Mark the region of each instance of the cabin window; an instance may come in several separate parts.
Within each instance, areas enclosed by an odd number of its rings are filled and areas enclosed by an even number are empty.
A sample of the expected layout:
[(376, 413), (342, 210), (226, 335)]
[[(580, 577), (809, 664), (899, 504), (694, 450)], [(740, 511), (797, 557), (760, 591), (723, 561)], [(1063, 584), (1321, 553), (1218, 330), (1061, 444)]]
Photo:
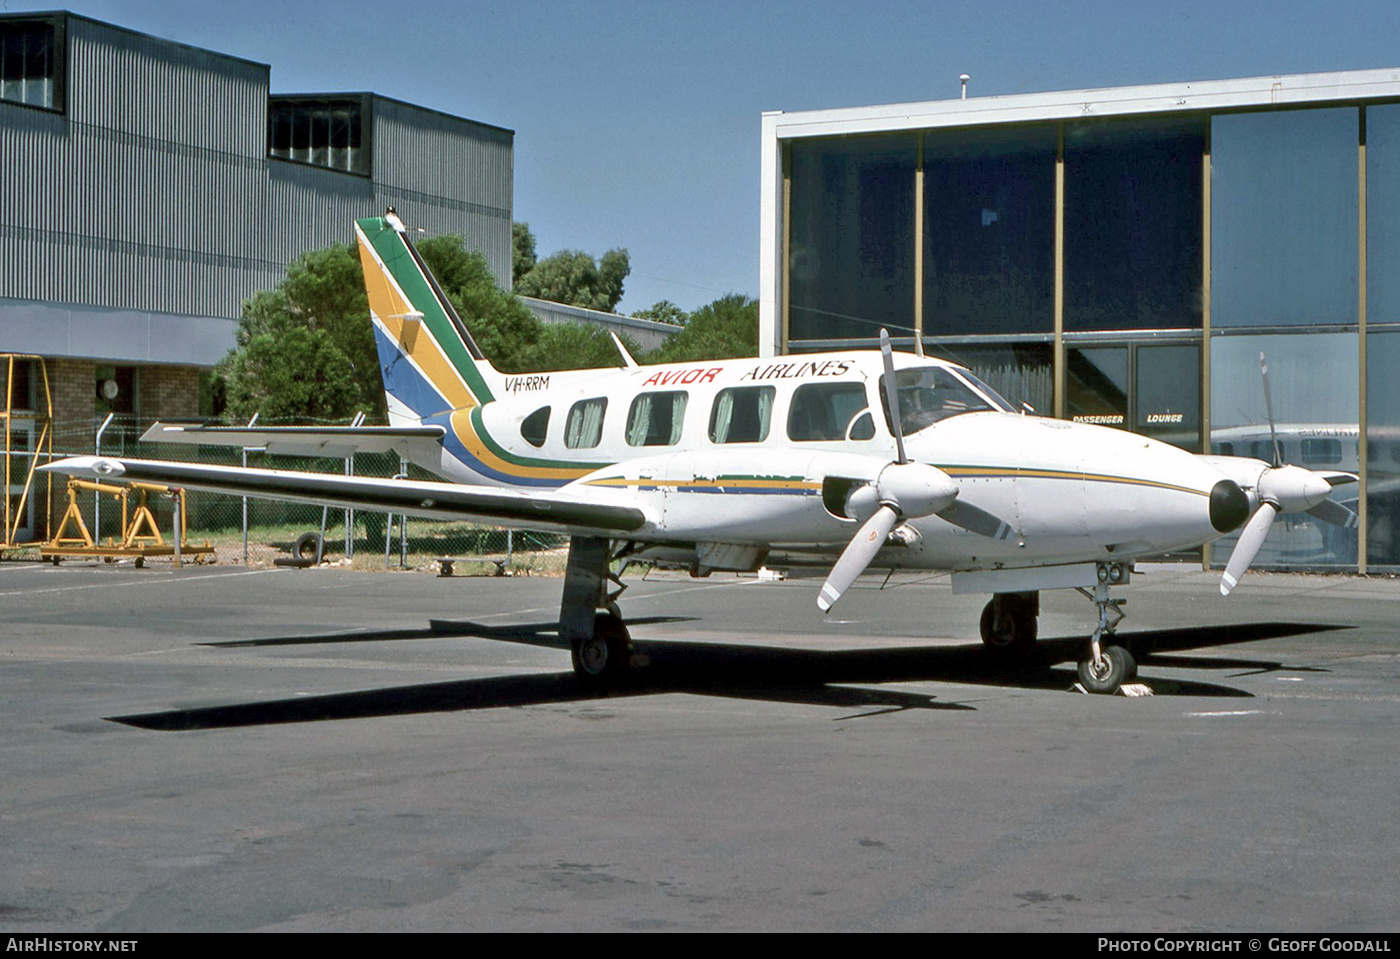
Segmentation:
[(776, 389), (770, 386), (723, 389), (716, 397), (710, 418), (709, 435), (711, 441), (718, 444), (763, 442), (767, 437)]
[(1342, 450), (1340, 441), (1335, 439), (1303, 439), (1302, 444), (1302, 459), (1305, 464), (1313, 465), (1336, 464), (1342, 461)]
[(671, 446), (679, 442), (688, 395), (685, 391), (643, 393), (635, 398), (629, 411), (626, 433), (626, 442), (631, 446)]
[(565, 446), (572, 449), (587, 449), (597, 447), (601, 440), (603, 422), (608, 400), (602, 397), (578, 401), (569, 411), (565, 429)]
[(1251, 443), (1251, 457), (1269, 462), (1272, 462), (1274, 458), (1274, 450), (1272, 442), (1267, 440), (1256, 440)]
[(842, 383), (817, 383), (800, 386), (794, 393), (788, 417), (788, 437), (794, 441), (843, 441), (853, 431), (854, 421), (868, 406), (864, 383), (846, 382)]
[(536, 447), (541, 447), (544, 443), (546, 438), (551, 409), (547, 406), (536, 410), (524, 418), (521, 423), (521, 436), (529, 444)]

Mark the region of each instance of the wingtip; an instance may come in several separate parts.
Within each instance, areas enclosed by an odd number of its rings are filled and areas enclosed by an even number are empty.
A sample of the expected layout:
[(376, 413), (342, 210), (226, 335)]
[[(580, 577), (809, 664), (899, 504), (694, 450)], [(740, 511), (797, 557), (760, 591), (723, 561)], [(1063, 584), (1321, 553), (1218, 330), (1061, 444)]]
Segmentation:
[(118, 478), (126, 472), (126, 468), (120, 461), (106, 457), (91, 455), (84, 455), (64, 458), (37, 467), (38, 472), (49, 472), (81, 477), (104, 478)]

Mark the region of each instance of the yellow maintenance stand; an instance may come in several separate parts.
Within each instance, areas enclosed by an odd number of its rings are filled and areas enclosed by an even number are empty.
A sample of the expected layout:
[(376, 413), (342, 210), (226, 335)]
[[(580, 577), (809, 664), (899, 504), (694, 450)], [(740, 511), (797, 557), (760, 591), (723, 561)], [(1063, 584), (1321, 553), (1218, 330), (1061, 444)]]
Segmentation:
[[(164, 485), (134, 482), (124, 486), (70, 478), (67, 491), (68, 505), (57, 532), (40, 550), (41, 557), (58, 564), (63, 557), (134, 558), (139, 568), (149, 556), (172, 556), (178, 568), (186, 558), (201, 563), (215, 550), (206, 540), (204, 546), (192, 546), (187, 543), (185, 490)], [(110, 538), (106, 544), (98, 544), (87, 527), (78, 504), (78, 495), (82, 490), (112, 496), (121, 503), (121, 538)], [(171, 542), (167, 543), (161, 535), (147, 500), (152, 493), (170, 495), (175, 505), (174, 529)], [(129, 496), (134, 491), (138, 498), (135, 510), (130, 509)]]

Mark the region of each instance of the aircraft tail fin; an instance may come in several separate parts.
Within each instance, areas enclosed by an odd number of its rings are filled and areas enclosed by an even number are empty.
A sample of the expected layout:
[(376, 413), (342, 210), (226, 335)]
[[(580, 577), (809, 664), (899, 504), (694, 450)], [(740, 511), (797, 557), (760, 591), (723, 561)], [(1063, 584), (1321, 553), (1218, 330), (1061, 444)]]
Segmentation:
[(407, 230), (391, 208), (385, 216), (356, 220), (356, 232), (391, 425), (413, 425), (439, 413), (488, 403), (501, 390), (502, 378), (477, 347), (468, 330), (407, 235)]

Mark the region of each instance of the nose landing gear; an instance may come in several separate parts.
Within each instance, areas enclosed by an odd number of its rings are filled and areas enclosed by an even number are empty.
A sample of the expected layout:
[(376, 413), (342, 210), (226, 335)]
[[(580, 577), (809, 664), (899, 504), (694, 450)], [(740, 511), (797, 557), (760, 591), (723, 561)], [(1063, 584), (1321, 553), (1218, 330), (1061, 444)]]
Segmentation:
[(1092, 591), (1078, 587), (1079, 592), (1094, 602), (1098, 610), (1098, 624), (1087, 644), (1085, 659), (1078, 663), (1078, 679), (1085, 690), (1092, 693), (1111, 694), (1118, 692), (1122, 685), (1134, 679), (1137, 673), (1137, 664), (1131, 653), (1122, 646), (1102, 643), (1105, 636), (1112, 637), (1125, 615), (1122, 608), (1127, 599), (1112, 599), (1109, 594), (1110, 586), (1126, 583), (1129, 577), (1128, 567), (1121, 564), (1098, 564), (1097, 581)]

